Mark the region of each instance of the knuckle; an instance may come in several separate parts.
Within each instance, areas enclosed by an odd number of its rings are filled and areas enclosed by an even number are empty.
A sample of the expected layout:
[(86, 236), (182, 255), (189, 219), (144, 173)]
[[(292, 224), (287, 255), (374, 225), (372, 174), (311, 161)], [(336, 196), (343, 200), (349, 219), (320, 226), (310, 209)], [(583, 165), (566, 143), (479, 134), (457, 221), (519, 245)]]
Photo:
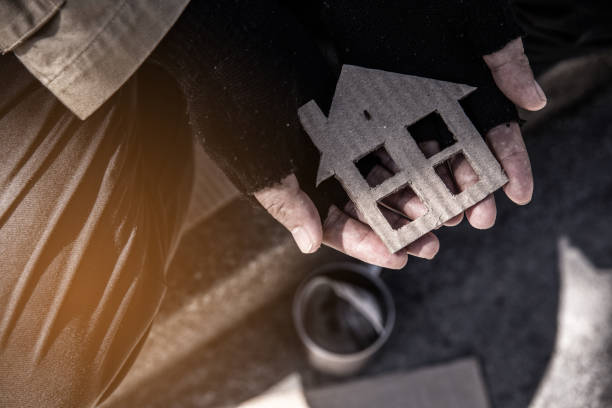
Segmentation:
[(359, 255), (363, 253), (365, 248), (365, 253), (369, 252), (368, 248), (369, 248), (368, 242), (372, 231), (370, 230), (364, 230), (355, 238), (355, 242), (354, 247), (352, 251), (351, 250), (352, 254)]
[(333, 206), (329, 208), (327, 216), (324, 221), (323, 225), (323, 229), (327, 229), (331, 227), (333, 225), (340, 221), (342, 215), (341, 211)]
[(462, 186), (471, 185), (477, 182), (478, 182), (478, 178), (476, 175), (472, 174), (464, 174), (466, 175), (462, 175), (461, 180), (459, 181)]
[(529, 60), (527, 56), (524, 52), (522, 52), (516, 57), (515, 61), (515, 64), (525, 69), (526, 68), (530, 68), (530, 64)]
[(499, 62), (491, 66), (490, 67), (491, 71), (496, 74), (503, 73), (511, 71), (528, 72), (530, 71), (530, 64), (529, 60), (527, 56), (524, 52), (520, 52), (512, 57)]
[(272, 200), (263, 207), (275, 218), (280, 221), (286, 220), (288, 216), (288, 205), (286, 201), (282, 199), (279, 198)]

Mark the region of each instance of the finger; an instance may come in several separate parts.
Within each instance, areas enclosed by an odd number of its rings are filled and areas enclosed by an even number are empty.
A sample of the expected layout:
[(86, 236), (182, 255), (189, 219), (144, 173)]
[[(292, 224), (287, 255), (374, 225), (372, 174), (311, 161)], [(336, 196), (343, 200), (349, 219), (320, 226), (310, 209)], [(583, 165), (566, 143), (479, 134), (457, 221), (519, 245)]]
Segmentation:
[(489, 229), (495, 224), (496, 216), (496, 206), (494, 196), (491, 194), (475, 205), (466, 210), (465, 213), (467, 219), (471, 226), (478, 229)]
[(488, 66), (498, 87), (505, 95), (509, 99), (518, 106), (527, 110), (536, 111), (545, 107), (547, 100), (545, 95), (542, 89), (535, 79), (527, 57), (525, 54), (521, 37), (509, 42), (504, 48), (494, 53), (483, 56), (485, 62)]
[(401, 251), (392, 255), (382, 241), (374, 232), (371, 228), (355, 219), (351, 218), (336, 207), (332, 206), (324, 223), (323, 242), (327, 245), (350, 256), (368, 263), (391, 269), (400, 269), (407, 263), (408, 257), (406, 253)]
[[(403, 249), (407, 254), (426, 259), (433, 259), (438, 252), (440, 247), (439, 238), (430, 232), (413, 242)], [(393, 229), (398, 229), (411, 222), (410, 220), (391, 211), (381, 207), (381, 211)], [(368, 224), (358, 212), (353, 204), (350, 201), (345, 207), (345, 211), (348, 215), (358, 219), (363, 223)]]
[(260, 204), (278, 221), (290, 231), (296, 243), (302, 252), (307, 253), (315, 252), (320, 246), (322, 241), (322, 228), (320, 218), (314, 204), (307, 195), (300, 189), (298, 180), (293, 173), (285, 178), (278, 184), (268, 188), (258, 191), (254, 195)]
[[(452, 178), (451, 172), (447, 164), (445, 162), (444, 164), (437, 166), (435, 170), (438, 175), (452, 194), (456, 194), (459, 192)], [(421, 150), (428, 156), (430, 157), (440, 151), (439, 143), (435, 140), (431, 140), (420, 143)], [(463, 212), (447, 221), (442, 225), (449, 226), (457, 226), (463, 219)]]
[[(409, 218), (413, 220), (418, 218), (427, 212), (427, 208), (419, 198), (410, 188), (401, 190), (385, 198), (384, 203), (394, 209), (401, 211)], [(392, 176), (392, 173), (383, 166), (378, 165), (373, 167), (367, 177), (369, 185), (377, 185)], [(453, 193), (458, 193), (457, 189), (451, 177), (449, 169), (445, 166), (439, 166), (436, 170), (449, 189)], [(421, 146), (425, 153), (431, 153), (435, 154), (439, 149), (439, 145), (437, 141), (422, 142)], [(365, 221), (349, 201), (344, 210), (352, 216), (364, 222)], [(444, 223), (447, 226), (454, 226), (460, 223), (463, 218), (463, 212)], [(383, 164), (385, 164), (384, 156), (380, 157)]]
[[(409, 218), (413, 220), (418, 218), (427, 212), (427, 208), (415, 193), (409, 188), (404, 188), (390, 195), (383, 200), (385, 204), (404, 213)], [(391, 172), (381, 166), (375, 166), (370, 172), (367, 177), (368, 182), (378, 184), (392, 176)]]
[(431, 232), (429, 232), (424, 235), (415, 241), (409, 244), (404, 250), (409, 254), (418, 257), (428, 259), (432, 259), (436, 256), (438, 252), (440, 247), (440, 243), (438, 237)]
[[(384, 203), (393, 208), (398, 210), (403, 213), (412, 220), (414, 220), (427, 213), (427, 208), (416, 194), (409, 188), (403, 188), (385, 198)], [(377, 185), (392, 176), (393, 174), (383, 166), (374, 166), (366, 178), (371, 185)], [(441, 174), (441, 177), (445, 177), (451, 191), (455, 191), (455, 186), (449, 174)], [(438, 141), (424, 142), (429, 145), (429, 149), (434, 143), (437, 147)], [(381, 158), (384, 165), (385, 160)]]
[(520, 129), (517, 123), (514, 122), (509, 124), (500, 125), (490, 130), (487, 134), (487, 138), (491, 147), (501, 164), (508, 177), (509, 181), (504, 187), (504, 190), (509, 199), (517, 204), (522, 205), (526, 204), (531, 201), (534, 185), (530, 162), (528, 155)]
[[(475, 228), (480, 229), (487, 229), (494, 225), (496, 217), (496, 207), (493, 195), (489, 195), (483, 200), (471, 207), (465, 211), (466, 217), (471, 225)], [(457, 185), (460, 191), (464, 191), (470, 186), (478, 181), (478, 177), (468, 162), (462, 154), (451, 159), (451, 167)]]
[(394, 174), (397, 174), (400, 170), (399, 168), (387, 152), (383, 149), (384, 150), (377, 150), (376, 155), (379, 159), (384, 167)]
[[(402, 190), (387, 197), (384, 202), (390, 207), (400, 211), (410, 219), (397, 214), (385, 208), (381, 208), (381, 211), (391, 226), (396, 229), (400, 228), (404, 225), (426, 213), (427, 209), (418, 197), (413, 191), (409, 190)], [(412, 243), (404, 249), (408, 254), (427, 259), (431, 259), (436, 255), (439, 250), (440, 244), (438, 238), (432, 233), (428, 233)], [(367, 177), (369, 181), (377, 184), (381, 181), (389, 177), (391, 173), (381, 166), (375, 166)], [(364, 223), (367, 223), (362, 216), (357, 210), (353, 203), (349, 202), (345, 207), (345, 211), (350, 215), (358, 219)]]

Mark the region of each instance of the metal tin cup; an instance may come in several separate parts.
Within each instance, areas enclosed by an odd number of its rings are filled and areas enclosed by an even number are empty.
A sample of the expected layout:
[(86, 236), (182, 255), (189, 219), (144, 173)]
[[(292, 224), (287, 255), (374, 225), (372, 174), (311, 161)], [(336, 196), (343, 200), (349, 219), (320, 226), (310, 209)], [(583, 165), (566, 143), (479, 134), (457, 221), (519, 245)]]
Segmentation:
[(358, 372), (383, 345), (391, 334), (395, 320), (395, 308), (390, 292), (380, 277), (365, 264), (349, 263), (333, 263), (318, 268), (302, 282), (295, 295), (293, 305), (293, 317), (297, 332), (306, 349), (310, 363), (315, 368), (325, 373), (340, 376), (346, 376)]

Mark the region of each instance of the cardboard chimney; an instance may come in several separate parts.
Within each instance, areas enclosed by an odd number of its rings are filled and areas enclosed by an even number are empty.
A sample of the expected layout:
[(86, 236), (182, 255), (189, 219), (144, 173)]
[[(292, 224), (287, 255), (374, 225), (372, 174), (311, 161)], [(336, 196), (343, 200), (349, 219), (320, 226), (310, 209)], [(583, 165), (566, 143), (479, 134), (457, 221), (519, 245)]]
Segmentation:
[[(391, 252), (396, 252), (483, 199), (506, 183), (507, 179), (496, 159), (458, 102), (477, 88), (465, 85), (348, 65), (344, 65), (336, 89), (329, 115), (325, 116), (314, 101), (310, 101), (299, 109), (298, 113), (301, 123), (321, 154), (317, 177), (317, 185), (330, 177), (336, 177), (342, 185), (362, 216)], [(378, 203), (408, 185), (426, 206), (428, 212), (398, 229), (393, 228), (379, 209)], [(427, 159), (409, 132), (409, 126), (432, 113), (438, 113), (456, 142)], [(452, 194), (435, 171), (435, 167), (459, 153), (463, 154), (479, 178), (477, 182), (458, 194)], [(355, 165), (358, 160), (383, 147), (401, 171), (375, 187), (371, 187)]]

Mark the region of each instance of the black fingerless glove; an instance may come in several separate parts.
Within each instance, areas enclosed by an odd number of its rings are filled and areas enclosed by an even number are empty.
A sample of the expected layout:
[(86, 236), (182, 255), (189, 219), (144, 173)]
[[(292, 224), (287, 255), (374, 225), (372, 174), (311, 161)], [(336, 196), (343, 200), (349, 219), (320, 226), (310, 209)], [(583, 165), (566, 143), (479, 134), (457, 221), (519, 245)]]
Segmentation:
[(285, 1), (277, 0), (194, 0), (152, 56), (177, 78), (187, 97), (192, 125), (208, 153), (243, 192), (252, 193), (277, 182), (292, 172), (297, 175), (303, 190), (310, 194), (323, 216), (331, 203), (341, 204), (347, 198), (333, 178), (315, 188), (316, 171), (319, 163), (319, 153), (302, 129), (297, 116), (298, 108), (313, 98), (324, 111), (329, 108), (341, 64), (349, 64), (468, 84), (479, 88), (462, 103), (468, 114), (482, 134), (495, 125), (517, 119), (515, 108), (497, 89), (481, 56), (500, 49), (510, 40), (521, 35), (505, 0), (372, 1), (368, 0)]

